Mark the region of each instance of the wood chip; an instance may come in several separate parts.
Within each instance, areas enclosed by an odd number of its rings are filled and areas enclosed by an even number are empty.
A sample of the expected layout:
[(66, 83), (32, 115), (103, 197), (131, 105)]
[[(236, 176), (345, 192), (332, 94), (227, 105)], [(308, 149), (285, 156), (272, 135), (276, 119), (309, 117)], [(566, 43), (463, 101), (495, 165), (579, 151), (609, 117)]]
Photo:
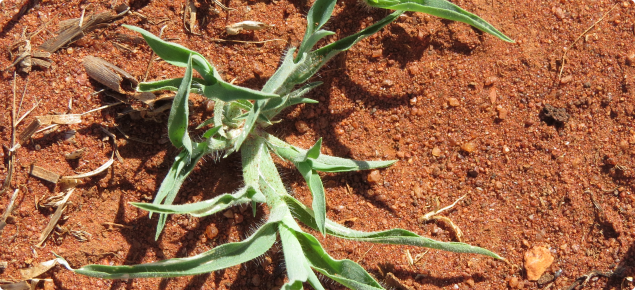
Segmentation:
[(73, 192), (74, 192), (75, 188), (68, 189), (68, 191), (60, 202), (54, 214), (46, 227), (41, 234), (39, 238), (39, 242), (37, 243), (36, 247), (41, 247), (48, 237), (55, 226), (58, 222), (63, 212), (66, 207), (68, 201)]
[(36, 165), (32, 165), (31, 171), (30, 173), (31, 175), (39, 178), (53, 183), (57, 183), (60, 179), (60, 175), (43, 168)]
[(226, 31), (228, 35), (235, 35), (239, 34), (242, 30), (250, 30), (254, 31), (261, 30), (265, 28), (269, 27), (269, 25), (261, 22), (253, 21), (245, 21), (241, 22), (226, 26)]
[(65, 114), (61, 115), (51, 115), (39, 116), (35, 117), (39, 120), (40, 124), (41, 125), (45, 125), (56, 124), (61, 125), (78, 124), (82, 122), (81, 116), (83, 116), (80, 114)]
[(6, 208), (5, 211), (0, 219), (0, 234), (1, 234), (3, 229), (6, 225), (6, 221), (13, 209), (14, 203), (20, 189), (16, 188), (11, 198), (9, 203)]
[(65, 154), (65, 159), (70, 160), (78, 159), (82, 157), (84, 152), (85, 152), (86, 148), (82, 148), (80, 149), (79, 149), (67, 154)]
[(24, 143), (39, 129), (42, 124), (40, 120), (36, 117), (24, 130), (20, 135), (20, 143)]
[(90, 177), (97, 175), (101, 173), (107, 169), (114, 163), (114, 160), (111, 155), (111, 158), (105, 163), (98, 168), (92, 171), (85, 173), (77, 175), (68, 176), (64, 176), (59, 179), (64, 180), (80, 179)]
[(122, 69), (101, 58), (92, 56), (86, 56), (83, 60), (84, 67), (88, 76), (112, 90), (122, 94), (134, 94), (138, 85), (138, 81), (131, 75)]
[(22, 279), (27, 280), (35, 278), (43, 274), (48, 271), (52, 268), (57, 265), (57, 259), (53, 259), (48, 261), (42, 262), (32, 267), (24, 269), (20, 269), (19, 271), (22, 277)]
[(103, 27), (103, 25), (125, 15), (129, 10), (128, 6), (124, 7), (120, 6), (117, 7), (116, 11), (112, 11), (89, 15), (87, 17), (71, 19), (60, 22), (60, 29), (57, 36), (47, 41), (38, 48), (43, 50), (52, 53), (63, 47), (67, 46), (69, 44), (78, 40), (88, 33), (100, 27)]

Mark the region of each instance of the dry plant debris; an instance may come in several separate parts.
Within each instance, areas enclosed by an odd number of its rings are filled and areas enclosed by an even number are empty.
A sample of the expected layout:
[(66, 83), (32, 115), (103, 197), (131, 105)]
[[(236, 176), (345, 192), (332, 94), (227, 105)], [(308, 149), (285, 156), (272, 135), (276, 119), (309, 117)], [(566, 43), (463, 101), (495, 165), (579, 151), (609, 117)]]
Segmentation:
[(229, 35), (238, 35), (241, 31), (245, 30), (256, 31), (264, 29), (270, 26), (270, 25), (261, 22), (255, 21), (244, 21), (236, 23), (226, 26), (226, 33)]
[(451, 230), (454, 237), (460, 242), (462, 242), (462, 238), (463, 234), (459, 227), (455, 225), (453, 221), (446, 217), (437, 215), (442, 212), (448, 210), (452, 208), (461, 200), (467, 196), (467, 193), (456, 200), (455, 202), (448, 206), (441, 209), (432, 211), (420, 217), (419, 220), (420, 223), (424, 223), (432, 220), (439, 221), (446, 225)]
[(98, 28), (102, 27), (106, 24), (124, 16), (131, 9), (127, 6), (122, 4), (116, 7), (115, 11), (104, 12), (96, 14), (92, 14), (86, 17), (82, 17), (73, 19), (66, 20), (60, 23), (59, 31), (57, 33), (58, 35), (42, 44), (39, 48), (45, 51), (52, 53), (69, 44), (78, 40), (88, 33)]
[(101, 58), (92, 56), (86, 56), (83, 60), (84, 67), (88, 76), (114, 91), (123, 94), (134, 94), (137, 86), (138, 82), (133, 76), (120, 68)]
[(20, 189), (16, 188), (13, 193), (9, 202), (3, 214), (0, 218), (0, 233), (1, 235), (2, 231), (6, 225), (6, 222), (9, 216), (13, 210), (14, 203), (17, 197), (19, 190)]
[(54, 229), (62, 215), (67, 205), (68, 201), (75, 189), (76, 188), (69, 188), (66, 192), (61, 200), (56, 202), (57, 208), (54, 214), (46, 227), (41, 234), (38, 242), (35, 247), (41, 247), (46, 240), (53, 229)]

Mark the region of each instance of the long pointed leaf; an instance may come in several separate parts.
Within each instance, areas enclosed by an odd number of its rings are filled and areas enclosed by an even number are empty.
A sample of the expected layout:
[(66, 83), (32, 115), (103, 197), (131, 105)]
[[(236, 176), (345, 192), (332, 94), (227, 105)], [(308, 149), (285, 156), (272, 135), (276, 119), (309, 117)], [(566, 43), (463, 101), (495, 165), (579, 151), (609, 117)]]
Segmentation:
[(293, 232), (302, 246), (305, 256), (313, 268), (328, 277), (352, 289), (384, 289), (365, 269), (358, 264), (348, 259), (340, 260), (333, 259), (322, 247), (316, 238), (309, 234), (300, 232)]
[(502, 33), (493, 26), (484, 20), (452, 3), (444, 0), (368, 0), (367, 2), (370, 6), (387, 9), (420, 12), (451, 20), (458, 21), (468, 24), (482, 31), (490, 34), (504, 41), (513, 43), (514, 41)]
[[(163, 181), (155, 198), (152, 204), (172, 204), (178, 192), (186, 177), (191, 173), (198, 162), (209, 150), (208, 144), (204, 143), (195, 143), (196, 147), (194, 148), (192, 156), (187, 155), (187, 151), (182, 151), (175, 159), (175, 161), (166, 177)], [(160, 214), (155, 236), (155, 240), (158, 240), (167, 220), (167, 214)], [(153, 215), (150, 212), (150, 217)]]
[[(183, 78), (172, 78), (174, 79), (169, 79), (149, 82), (145, 82), (139, 83), (138, 88), (137, 86), (137, 91), (142, 92), (152, 92), (160, 90), (166, 90), (177, 91), (179, 87), (182, 82)], [(200, 86), (206, 81), (199, 78), (192, 78), (192, 82), (193, 84), (190, 88), (190, 92), (199, 93), (200, 89), (196, 86)]]
[[(377, 232), (363, 232), (350, 229), (336, 223), (327, 219), (325, 225), (327, 234), (351, 240), (385, 244), (409, 245), (429, 248), (460, 253), (468, 253), (485, 255), (498, 259), (504, 259), (495, 253), (482, 248), (463, 243), (451, 242), (442, 242), (420, 236), (412, 232), (402, 229), (394, 229)], [(314, 216), (314, 212), (291, 196), (283, 197), (291, 209), (292, 214), (299, 220), (306, 225), (316, 230), (318, 229)]]
[(139, 203), (133, 202), (132, 205), (147, 211), (166, 214), (189, 214), (196, 217), (201, 217), (210, 215), (221, 211), (227, 208), (237, 205), (247, 203), (253, 200), (257, 202), (264, 202), (265, 200), (263, 194), (251, 187), (246, 187), (233, 194), (223, 194), (215, 197), (209, 200), (188, 204), (178, 205), (161, 205), (146, 203)]
[[(308, 159), (311, 163), (312, 168), (318, 171), (327, 172), (343, 172), (381, 168), (387, 167), (395, 163), (397, 160), (385, 161), (360, 161), (320, 154), (317, 159)], [(294, 162), (300, 161), (302, 157), (306, 155), (307, 150), (301, 149), (291, 145), (270, 134), (264, 132), (259, 134), (267, 140), (267, 144), (271, 149), (273, 151), (282, 158)]]
[(264, 225), (255, 233), (244, 241), (224, 244), (204, 253), (192, 257), (184, 258), (175, 258), (152, 263), (134, 265), (132, 266), (120, 266), (88, 265), (78, 269), (72, 269), (67, 262), (58, 256), (58, 261), (69, 269), (76, 273), (94, 277), (110, 279), (151, 278), (161, 277), (165, 278), (183, 276), (203, 274), (230, 267), (252, 260), (263, 254), (275, 243), (277, 235), (277, 223), (269, 222)]
[(319, 231), (325, 236), (326, 205), (325, 194), (323, 184), (320, 177), (316, 171), (312, 169), (307, 163), (303, 162), (304, 163), (296, 163), (296, 166), (304, 178), (308, 185), (313, 197), (312, 202), (312, 207), (315, 214), (316, 224)]
[(168, 121), (168, 132), (169, 138), (174, 146), (178, 148), (183, 147), (188, 153), (187, 160), (189, 163), (189, 157), (192, 153), (192, 142), (188, 133), (189, 109), (188, 101), (192, 78), (192, 58), (191, 55), (188, 59), (185, 75), (181, 83), (178, 91), (173, 101)]

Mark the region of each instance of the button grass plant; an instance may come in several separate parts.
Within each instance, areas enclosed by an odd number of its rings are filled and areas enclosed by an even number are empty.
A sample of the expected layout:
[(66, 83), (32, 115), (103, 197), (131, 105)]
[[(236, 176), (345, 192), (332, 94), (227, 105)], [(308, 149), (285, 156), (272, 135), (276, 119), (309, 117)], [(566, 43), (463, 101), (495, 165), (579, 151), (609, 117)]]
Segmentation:
[[(463, 243), (436, 241), (403, 229), (369, 232), (356, 231), (329, 220), (326, 216), (325, 192), (319, 172), (344, 172), (388, 167), (396, 161), (358, 161), (321, 154), (321, 138), (308, 150), (291, 145), (269, 133), (266, 129), (273, 125), (272, 119), (285, 108), (302, 103), (318, 103), (303, 96), (322, 82), (307, 82), (323, 65), (340, 52), (345, 51), (364, 38), (377, 32), (400, 16), (405, 11), (416, 11), (466, 23), (511, 43), (509, 38), (480, 18), (445, 0), (368, 0), (367, 4), (373, 7), (398, 10), (365, 29), (320, 48), (314, 49), (319, 40), (335, 33), (321, 29), (331, 16), (336, 0), (316, 0), (307, 15), (307, 28), (301, 45), (288, 51), (278, 69), (260, 91), (242, 87), (224, 81), (214, 66), (201, 55), (178, 44), (167, 42), (138, 27), (125, 26), (141, 34), (156, 54), (170, 64), (187, 68), (183, 77), (139, 84), (137, 90), (145, 92), (163, 90), (177, 91), (168, 120), (168, 132), (171, 143), (181, 150), (161, 185), (153, 203), (132, 203), (137, 207), (159, 215), (155, 239), (159, 238), (169, 214), (187, 214), (197, 217), (209, 216), (236, 205), (251, 203), (254, 216), (258, 203), (265, 203), (269, 210), (268, 219), (252, 235), (242, 241), (223, 244), (201, 254), (185, 258), (175, 258), (151, 263), (128, 266), (89, 265), (73, 270), (65, 260), (59, 257), (61, 263), (76, 273), (100, 278), (119, 279), (150, 277), (171, 277), (202, 274), (234, 266), (257, 258), (269, 250), (277, 240), (281, 240), (288, 280), (282, 289), (303, 289), (303, 283), (308, 283), (316, 289), (324, 289), (317, 277), (315, 271), (352, 289), (384, 289), (361, 265), (349, 260), (337, 260), (328, 255), (314, 235), (303, 230), (298, 221), (319, 233), (356, 241), (417, 246), (455, 252), (479, 254), (501, 259), (499, 255), (488, 250)], [(189, 204), (174, 205), (173, 201), (185, 179), (203, 156), (210, 154), (227, 156), (233, 153), (241, 153), (244, 186), (233, 193), (222, 194), (208, 200)], [(199, 125), (197, 129), (212, 125), (203, 135), (203, 142), (194, 142), (188, 132), (188, 97), (190, 93), (200, 94), (216, 102), (213, 117)], [(293, 163), (305, 180), (313, 197), (311, 207), (307, 206), (288, 193), (272, 159), (272, 153), (282, 159)], [(193, 78), (193, 70), (197, 71), (202, 78)]]

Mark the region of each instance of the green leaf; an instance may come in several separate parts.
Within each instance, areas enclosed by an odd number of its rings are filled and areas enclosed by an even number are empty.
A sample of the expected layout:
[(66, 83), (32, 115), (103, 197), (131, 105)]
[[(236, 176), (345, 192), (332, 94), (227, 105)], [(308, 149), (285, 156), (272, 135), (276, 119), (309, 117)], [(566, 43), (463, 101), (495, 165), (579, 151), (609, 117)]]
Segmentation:
[[(252, 136), (246, 140), (241, 149), (241, 153), (243, 168), (243, 177), (245, 184), (257, 188), (261, 188), (263, 194), (265, 195), (267, 204), (272, 206), (280, 202), (282, 196), (287, 194), (286, 190), (269, 152), (263, 138)], [(261, 182), (266, 188), (260, 187)]]
[(514, 41), (502, 33), (493, 26), (484, 20), (452, 3), (444, 0), (368, 0), (366, 1), (370, 6), (387, 9), (420, 12), (455, 21), (459, 21), (470, 25), (482, 31), (490, 34), (504, 41), (513, 43)]
[[(309, 159), (312, 168), (318, 171), (327, 172), (343, 172), (384, 168), (390, 166), (398, 160), (386, 161), (360, 161), (320, 154), (317, 159)], [(262, 137), (266, 139), (267, 143), (271, 150), (282, 158), (294, 162), (301, 162), (302, 158), (306, 155), (307, 150), (301, 149), (291, 145), (281, 140), (270, 134), (263, 132), (258, 132)]]
[(189, 105), (188, 103), (189, 89), (191, 85), (192, 75), (192, 58), (190, 57), (187, 64), (185, 75), (181, 83), (178, 91), (173, 101), (168, 121), (168, 130), (169, 138), (174, 146), (178, 148), (184, 147), (188, 154), (188, 159), (192, 152), (192, 142), (187, 131), (189, 118)]
[(355, 44), (365, 38), (377, 32), (385, 26), (393, 21), (403, 13), (403, 11), (396, 11), (381, 20), (366, 28), (354, 34), (334, 42), (321, 48), (305, 54), (307, 55), (298, 61), (299, 66), (290, 74), (286, 83), (294, 85), (304, 83), (311, 77), (325, 64), (336, 55), (341, 52), (349, 49)]
[[(164, 179), (152, 204), (172, 204), (179, 190), (185, 179), (193, 170), (197, 163), (204, 155), (208, 153), (209, 144), (203, 143), (195, 143), (193, 154), (190, 156), (187, 151), (182, 151), (176, 158), (170, 170)], [(167, 219), (167, 214), (160, 214), (157, 226), (155, 240), (158, 240)], [(150, 217), (152, 217), (152, 213), (150, 213)]]
[[(177, 91), (182, 82), (183, 78), (172, 78), (174, 79), (169, 79), (157, 81), (149, 82), (143, 82), (138, 85), (137, 91), (142, 92), (152, 92), (162, 90), (166, 90)], [(206, 81), (199, 78), (192, 78), (192, 83), (197, 85), (190, 86), (190, 92), (195, 93), (199, 93), (200, 89), (196, 87), (201, 85)]]
[(362, 266), (348, 259), (340, 260), (333, 259), (322, 247), (316, 238), (309, 234), (301, 232), (294, 232), (295, 235), (302, 247), (306, 258), (314, 269), (341, 284), (352, 289), (384, 289)]
[(295, 61), (297, 62), (301, 58), (303, 53), (310, 51), (319, 40), (334, 33), (330, 31), (320, 30), (320, 29), (330, 18), (337, 0), (316, 0), (307, 14), (307, 27)]
[(191, 54), (192, 60), (192, 67), (203, 77), (205, 81), (201, 83), (201, 89), (208, 98), (215, 98), (227, 101), (239, 99), (262, 99), (279, 97), (278, 95), (262, 92), (238, 86), (225, 82), (211, 64), (199, 53), (188, 49), (181, 45), (165, 41), (157, 37), (151, 33), (141, 28), (127, 25), (123, 26), (134, 31), (141, 33), (148, 44), (158, 56), (170, 64), (181, 67), (187, 67), (188, 59)]
[[(466, 253), (479, 254), (498, 259), (503, 259), (502, 257), (488, 250), (463, 243), (451, 242), (442, 242), (420, 236), (412, 232), (402, 229), (394, 229), (377, 232), (363, 232), (350, 229), (334, 222), (326, 218), (325, 226), (327, 234), (351, 240), (384, 244), (410, 245), (460, 253)], [(296, 199), (290, 196), (285, 196), (284, 199), (295, 218), (296, 218), (306, 225), (316, 230), (318, 229), (314, 216), (314, 212)]]
[(229, 83), (223, 81), (219, 81), (219, 82), (213, 85), (207, 86), (202, 86), (202, 91), (204, 96), (211, 99), (218, 99), (227, 102), (235, 101), (240, 99), (245, 100), (259, 100), (275, 98), (279, 98), (280, 96), (276, 94), (266, 93), (259, 91), (239, 86), (236, 86)]
[(316, 223), (318, 230), (325, 236), (326, 205), (325, 194), (323, 184), (319, 175), (316, 170), (311, 169), (310, 165), (305, 162), (295, 164), (297, 168), (300, 172), (304, 178), (308, 185), (313, 197), (312, 202), (312, 207), (314, 211), (315, 215)]
[(320, 156), (321, 150), (322, 138), (321, 138), (307, 151), (306, 156), (306, 158), (316, 159)]
[[(195, 128), (197, 130), (202, 128), (210, 124), (214, 123), (214, 118), (210, 118), (206, 120), (200, 124)], [(219, 125), (218, 128), (221, 128)], [(216, 128), (215, 126), (214, 128)]]
[(67, 268), (76, 273), (94, 277), (110, 279), (155, 278), (160, 277), (164, 278), (203, 274), (234, 266), (252, 260), (265, 253), (275, 243), (277, 236), (277, 222), (268, 222), (260, 228), (251, 236), (244, 241), (224, 244), (204, 253), (194, 256), (186, 258), (175, 258), (152, 263), (134, 265), (132, 266), (118, 266), (88, 265), (78, 269), (72, 269), (68, 263), (62, 258), (58, 256), (58, 261)]
[(219, 126), (211, 128), (210, 129), (206, 131), (203, 135), (203, 138), (208, 139), (206, 138), (211, 138), (213, 136), (219, 131), (221, 127)]
[(208, 85), (214, 84), (216, 80), (214, 76), (215, 71), (212, 65), (199, 53), (188, 49), (181, 45), (165, 41), (145, 30), (138, 27), (127, 25), (123, 25), (124, 27), (137, 32), (141, 34), (148, 44), (158, 56), (170, 64), (181, 67), (187, 67), (190, 56), (192, 54), (193, 63), (193, 67), (205, 80)]
[(133, 202), (130, 204), (147, 211), (168, 214), (189, 214), (196, 217), (201, 217), (211, 215), (236, 205), (247, 203), (253, 200), (261, 203), (266, 201), (262, 193), (251, 187), (246, 187), (233, 194), (223, 194), (208, 200), (189, 204), (177, 205), (163, 205)]
[(311, 271), (307, 261), (303, 254), (302, 247), (293, 233), (293, 231), (283, 224), (280, 224), (278, 228), (286, 265), (288, 265), (287, 270), (287, 276), (290, 281), (299, 281), (306, 282)]
[(257, 119), (260, 114), (261, 108), (265, 103), (264, 101), (260, 100), (255, 102), (253, 107), (243, 125), (243, 127), (240, 133), (236, 138), (234, 144), (233, 151), (238, 151), (243, 143), (249, 135), (254, 128)]

